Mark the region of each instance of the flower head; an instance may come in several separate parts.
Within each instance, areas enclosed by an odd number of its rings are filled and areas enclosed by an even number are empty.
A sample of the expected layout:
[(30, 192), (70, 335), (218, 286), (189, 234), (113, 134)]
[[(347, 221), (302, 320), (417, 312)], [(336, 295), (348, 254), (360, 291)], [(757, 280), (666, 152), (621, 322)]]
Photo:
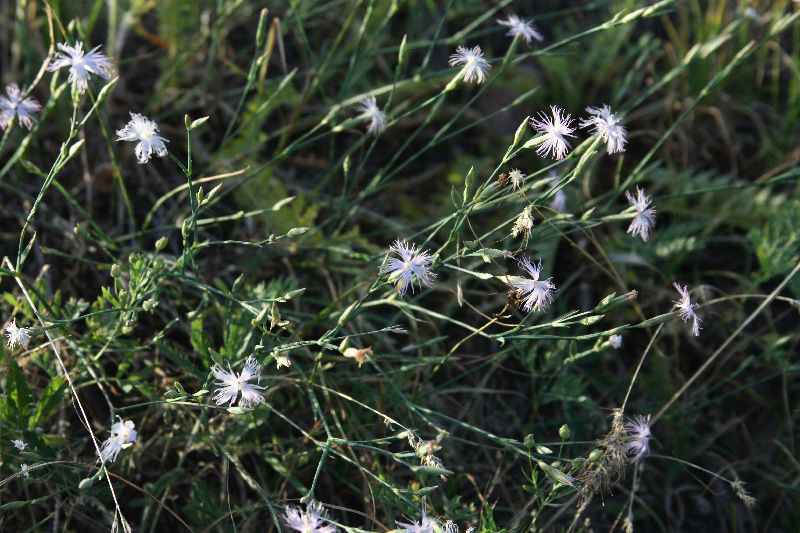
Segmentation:
[(30, 477), (29, 471), (30, 467), (26, 464), (21, 464), (20, 466), (22, 475), (26, 478)]
[(644, 190), (637, 186), (637, 194), (635, 198), (631, 195), (629, 191), (626, 191), (626, 196), (631, 206), (635, 208), (636, 214), (627, 231), (634, 237), (639, 233), (645, 242), (648, 240), (650, 232), (655, 225), (655, 220), (656, 208), (649, 208), (651, 201), (651, 196), (645, 196)]
[(265, 401), (260, 391), (266, 388), (258, 385), (248, 383), (252, 378), (260, 381), (261, 367), (257, 360), (252, 356), (248, 356), (245, 362), (243, 370), (239, 375), (233, 372), (229, 363), (227, 371), (215, 364), (211, 369), (214, 377), (218, 380), (216, 384), (218, 388), (213, 398), (219, 406), (227, 402), (232, 406), (241, 392), (239, 407), (249, 408), (251, 404), (257, 405)]
[(94, 74), (106, 79), (111, 78), (112, 65), (108, 57), (97, 51), (101, 46), (97, 46), (84, 55), (82, 42), (76, 42), (74, 48), (61, 42), (57, 45), (60, 51), (55, 52), (52, 63), (47, 67), (47, 71), (54, 71), (64, 67), (69, 67), (69, 75), (68, 79), (82, 94), (86, 91), (90, 74)]
[(380, 274), (389, 274), (390, 281), (394, 282), (401, 296), (403, 296), (410, 285), (413, 291), (415, 278), (421, 289), (423, 284), (429, 287), (433, 284), (431, 277), (435, 278), (436, 274), (430, 271), (430, 265), (433, 261), (427, 250), (420, 253), (418, 247), (402, 242), (398, 239), (390, 248), (401, 258), (388, 258), (380, 268)]
[(517, 235), (522, 234), (524, 238), (528, 237), (533, 227), (533, 219), (530, 205), (527, 205), (514, 222), (511, 233), (512, 237), (516, 237)]
[(528, 258), (523, 256), (518, 265), (531, 275), (532, 279), (522, 278), (511, 279), (511, 291), (520, 293), (525, 302), (523, 308), (527, 312), (533, 311), (540, 312), (547, 308), (553, 300), (552, 293), (556, 288), (551, 277), (543, 281), (539, 280), (539, 276), (542, 268), (541, 259), (538, 265), (534, 265)]
[(166, 156), (168, 152), (164, 143), (169, 141), (156, 133), (159, 131), (157, 124), (141, 114), (130, 112), (131, 119), (127, 125), (122, 129), (117, 131), (117, 141), (139, 141), (135, 148), (135, 153), (140, 164), (148, 162), (154, 153), (160, 157)]
[(405, 533), (434, 533), (434, 527), (436, 523), (435, 519), (433, 520), (427, 517), (426, 509), (423, 505), (421, 522), (418, 522), (413, 520), (409, 523), (395, 522)]
[(514, 37), (518, 36), (522, 36), (526, 43), (530, 44), (532, 38), (540, 41), (544, 40), (542, 36), (531, 22), (521, 19), (517, 16), (512, 14), (508, 16), (508, 20), (501, 20), (497, 19), (496, 22), (501, 25), (506, 26), (510, 28), (506, 35)]
[(629, 419), (625, 426), (627, 434), (630, 439), (626, 445), (626, 451), (630, 454), (634, 454), (631, 463), (638, 461), (644, 455), (649, 453), (649, 441), (651, 438), (651, 431), (649, 425), (650, 415), (645, 416), (635, 415), (633, 420)]
[(323, 507), (320, 502), (309, 502), (304, 513), (299, 506), (291, 505), (287, 505), (284, 518), (288, 527), (302, 533), (334, 533), (336, 530), (336, 526), (332, 524), (324, 525), (324, 516)]
[(384, 129), (387, 123), (387, 115), (377, 105), (376, 98), (375, 96), (371, 96), (360, 101), (357, 106), (357, 110), (361, 113), (357, 118), (365, 120), (369, 122), (367, 129), (368, 132), (378, 136)]
[(136, 440), (139, 433), (134, 429), (135, 425), (133, 421), (119, 419), (119, 421), (113, 424), (110, 431), (111, 435), (102, 445), (100, 455), (103, 462), (114, 462), (120, 450), (130, 447)]
[(15, 82), (7, 86), (6, 91), (9, 97), (0, 96), (0, 128), (5, 129), (16, 114), (20, 123), (30, 130), (37, 121), (36, 114), (41, 109), (41, 105), (32, 97), (22, 98), (24, 91), (24, 86), (22, 91)]
[(531, 124), (537, 131), (545, 136), (544, 140), (537, 150), (538, 155), (545, 157), (551, 151), (552, 156), (559, 160), (564, 158), (568, 150), (571, 146), (564, 136), (575, 137), (572, 133), (575, 129), (570, 127), (572, 120), (570, 114), (564, 115), (564, 111), (556, 106), (551, 106), (551, 110), (553, 114), (553, 119), (540, 112), (539, 116), (541, 120), (531, 118)]
[(458, 46), (456, 53), (451, 55), (449, 62), (450, 66), (464, 65), (461, 72), (464, 80), (469, 83), (475, 80), (478, 83), (483, 83), (486, 78), (486, 72), (491, 69), (491, 65), (484, 58), (480, 46), (476, 46), (470, 50), (464, 46)]
[(519, 169), (514, 169), (508, 174), (508, 178), (512, 186), (512, 189), (518, 189), (523, 186), (525, 181), (526, 175), (522, 173)]
[(8, 347), (12, 349), (17, 345), (18, 345), (24, 349), (27, 349), (30, 339), (30, 328), (19, 328), (16, 324), (14, 319), (5, 327)]
[(20, 439), (16, 440), (11, 440), (12, 444), (20, 451), (24, 451), (24, 449), (27, 445), (25, 442)]
[(586, 120), (582, 120), (580, 126), (584, 128), (587, 127), (594, 127), (594, 133), (599, 135), (607, 145), (607, 150), (608, 154), (625, 151), (627, 129), (617, 124), (621, 121), (612, 114), (608, 105), (604, 105), (602, 109), (589, 106), (586, 110), (592, 117)]
[(610, 345), (614, 348), (616, 349), (620, 348), (622, 341), (622, 337), (619, 335), (611, 335), (608, 340)]
[(700, 320), (697, 316), (693, 309), (694, 305), (691, 303), (690, 296), (688, 292), (688, 286), (683, 288), (676, 282), (672, 284), (679, 292), (681, 296), (680, 300), (674, 302), (679, 311), (679, 317), (686, 323), (689, 319), (693, 319), (692, 334), (695, 336), (699, 336), (700, 327), (699, 324)]

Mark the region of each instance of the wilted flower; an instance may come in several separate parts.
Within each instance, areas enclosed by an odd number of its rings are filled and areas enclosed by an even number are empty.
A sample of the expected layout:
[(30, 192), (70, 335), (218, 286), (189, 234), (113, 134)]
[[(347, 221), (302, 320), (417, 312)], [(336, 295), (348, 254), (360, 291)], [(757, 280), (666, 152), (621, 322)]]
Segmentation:
[(25, 442), (20, 439), (16, 440), (11, 440), (12, 444), (20, 451), (24, 451), (24, 449), (27, 445)]
[(512, 189), (518, 189), (522, 187), (525, 181), (526, 175), (519, 170), (515, 169), (509, 173), (508, 178), (512, 185)]
[(570, 146), (564, 136), (575, 137), (572, 133), (575, 129), (570, 127), (572, 120), (568, 113), (564, 118), (564, 111), (556, 106), (551, 106), (551, 110), (553, 114), (553, 119), (540, 112), (540, 121), (534, 118), (530, 119), (531, 124), (537, 131), (545, 136), (545, 140), (540, 145), (536, 152), (541, 156), (546, 156), (548, 152), (552, 152), (552, 156), (559, 160), (565, 157)]
[(369, 121), (367, 132), (377, 135), (383, 131), (387, 123), (387, 116), (377, 105), (375, 96), (371, 96), (360, 101), (357, 106), (357, 110), (362, 113), (357, 118)]
[(280, 368), (282, 366), (289, 368), (291, 365), (291, 360), (287, 357), (289, 356), (281, 355), (275, 355), (273, 356), (276, 361), (277, 368)]
[(419, 248), (413, 245), (409, 245), (405, 242), (398, 240), (389, 248), (399, 255), (400, 259), (389, 257), (385, 264), (380, 267), (380, 274), (389, 274), (389, 278), (396, 286), (402, 297), (410, 285), (414, 292), (414, 278), (422, 289), (422, 283), (429, 287), (432, 285), (431, 277), (436, 277), (435, 273), (431, 272), (429, 268), (434, 259), (426, 251), (419, 254)]
[(61, 43), (57, 45), (61, 52), (55, 52), (53, 62), (47, 67), (47, 71), (54, 71), (69, 66), (69, 75), (68, 79), (82, 94), (86, 91), (90, 74), (94, 74), (106, 79), (111, 78), (112, 65), (108, 57), (97, 51), (101, 46), (97, 46), (84, 55), (82, 42), (76, 42), (74, 47)]
[(0, 128), (5, 129), (16, 114), (20, 123), (30, 130), (37, 121), (36, 114), (41, 109), (41, 105), (32, 97), (22, 98), (24, 91), (24, 86), (22, 91), (15, 82), (7, 86), (6, 91), (9, 97), (0, 96)]
[(594, 133), (599, 135), (607, 145), (607, 150), (608, 154), (625, 151), (627, 130), (623, 127), (618, 125), (619, 119), (612, 114), (608, 105), (604, 105), (602, 109), (591, 107), (586, 108), (587, 113), (594, 116), (586, 120), (582, 120), (580, 126), (583, 127), (594, 127)]
[(655, 220), (656, 208), (649, 208), (651, 201), (651, 196), (645, 196), (644, 190), (637, 186), (637, 194), (635, 199), (627, 190), (626, 196), (631, 206), (635, 208), (636, 214), (627, 231), (632, 237), (640, 234), (644, 242), (648, 240), (650, 232), (655, 225)]
[(100, 454), (103, 462), (114, 462), (119, 452), (123, 449), (131, 446), (136, 439), (138, 434), (134, 428), (136, 424), (129, 420), (124, 421), (120, 420), (113, 424), (110, 432), (111, 436), (103, 443)]
[(249, 408), (251, 404), (257, 405), (265, 401), (260, 391), (267, 387), (248, 383), (252, 378), (260, 381), (261, 367), (257, 360), (252, 356), (248, 356), (245, 362), (243, 370), (239, 375), (233, 372), (230, 366), (228, 371), (215, 364), (211, 368), (214, 377), (218, 380), (215, 384), (218, 388), (213, 398), (219, 406), (227, 402), (232, 406), (241, 392), (239, 407)]
[(619, 335), (611, 335), (608, 340), (610, 345), (614, 348), (616, 349), (620, 348), (622, 341), (622, 337)]
[(638, 461), (644, 455), (649, 453), (649, 441), (651, 437), (651, 431), (649, 425), (650, 415), (645, 416), (636, 415), (633, 420), (628, 420), (625, 426), (628, 436), (630, 439), (626, 445), (626, 449), (627, 453), (634, 454), (631, 463)]
[(531, 205), (525, 207), (521, 213), (517, 218), (512, 228), (511, 234), (514, 238), (521, 233), (526, 238), (529, 236), (534, 224), (533, 223), (533, 219), (531, 211)]
[(135, 153), (140, 164), (148, 162), (154, 153), (160, 157), (167, 155), (168, 151), (164, 143), (169, 141), (156, 133), (159, 131), (157, 124), (141, 114), (130, 112), (131, 119), (127, 125), (122, 129), (117, 131), (117, 141), (139, 141), (135, 148)]
[(412, 520), (411, 523), (407, 523), (395, 522), (405, 533), (434, 533), (434, 527), (436, 523), (436, 519), (432, 520), (426, 516), (426, 509), (423, 505), (422, 512), (422, 517), (420, 522)]
[(744, 487), (745, 483), (737, 478), (735, 481), (731, 482), (731, 485), (734, 490), (739, 498), (743, 501), (748, 508), (752, 509), (756, 503), (756, 499), (750, 495)]
[(692, 334), (695, 336), (699, 336), (700, 327), (699, 324), (700, 320), (697, 316), (693, 309), (694, 306), (691, 302), (687, 286), (683, 288), (676, 282), (672, 284), (679, 292), (681, 296), (680, 300), (674, 302), (679, 311), (679, 317), (686, 323), (689, 319), (693, 319)]
[(527, 312), (532, 310), (539, 312), (547, 308), (553, 300), (552, 293), (556, 288), (551, 277), (543, 281), (538, 280), (542, 268), (541, 259), (538, 265), (534, 265), (528, 258), (523, 256), (518, 265), (531, 275), (532, 279), (522, 278), (515, 278), (521, 281), (512, 279), (511, 283), (512, 289), (510, 291), (520, 293), (525, 302), (523, 308)]
[(530, 44), (532, 38), (540, 41), (544, 40), (542, 36), (531, 22), (521, 19), (517, 16), (512, 14), (508, 16), (508, 20), (495, 20), (498, 24), (506, 26), (510, 28), (506, 35), (514, 37), (518, 35), (522, 36), (526, 43)]
[(476, 81), (483, 84), (486, 78), (486, 72), (491, 69), (491, 65), (484, 59), (480, 46), (476, 46), (470, 50), (464, 46), (458, 46), (456, 53), (451, 55), (449, 62), (450, 66), (464, 65), (461, 72), (464, 80), (468, 82)]
[(288, 527), (302, 533), (334, 533), (336, 530), (336, 526), (332, 524), (325, 525), (324, 518), (323, 507), (320, 502), (311, 502), (305, 505), (307, 506), (304, 513), (299, 506), (291, 505), (287, 505), (284, 518)]
[(17, 345), (24, 349), (27, 349), (30, 339), (30, 328), (19, 328), (16, 324), (13, 318), (11, 322), (5, 326), (8, 347), (12, 349)]

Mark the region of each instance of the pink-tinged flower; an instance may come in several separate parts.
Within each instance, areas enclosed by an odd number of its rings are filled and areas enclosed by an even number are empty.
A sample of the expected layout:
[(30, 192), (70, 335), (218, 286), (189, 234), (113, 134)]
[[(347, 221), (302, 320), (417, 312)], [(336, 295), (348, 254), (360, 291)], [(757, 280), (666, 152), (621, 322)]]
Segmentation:
[(387, 116), (377, 105), (376, 98), (375, 96), (371, 96), (360, 101), (357, 106), (357, 110), (361, 113), (357, 118), (367, 121), (369, 124), (367, 128), (368, 133), (379, 135), (384, 129), (387, 123)]
[(637, 194), (635, 198), (631, 195), (629, 191), (626, 191), (626, 196), (631, 206), (635, 208), (636, 214), (627, 231), (632, 236), (639, 234), (645, 243), (648, 240), (650, 232), (655, 225), (655, 220), (656, 208), (649, 208), (651, 201), (651, 196), (645, 196), (644, 190), (637, 186)]
[(633, 455), (631, 463), (638, 461), (642, 456), (649, 453), (649, 441), (651, 438), (651, 431), (649, 425), (650, 415), (645, 416), (636, 415), (633, 420), (628, 420), (625, 426), (629, 439), (626, 445), (626, 452)]
[(586, 108), (586, 112), (593, 116), (586, 120), (582, 120), (580, 126), (584, 128), (587, 127), (593, 127), (595, 133), (601, 137), (606, 144), (608, 154), (612, 154), (616, 152), (621, 152), (625, 150), (627, 130), (618, 124), (620, 120), (612, 114), (608, 105), (604, 105), (602, 109), (591, 107)]
[(167, 155), (168, 151), (164, 143), (169, 141), (156, 133), (159, 131), (157, 124), (141, 114), (130, 112), (131, 120), (123, 129), (116, 131), (117, 141), (139, 141), (135, 148), (135, 153), (140, 164), (148, 162), (154, 153), (160, 157)]
[(530, 44), (532, 38), (540, 41), (544, 40), (542, 36), (531, 22), (512, 14), (508, 16), (508, 20), (503, 20), (497, 19), (496, 22), (501, 25), (506, 26), (510, 28), (506, 35), (514, 37), (518, 36), (522, 36), (526, 43)]
[(124, 421), (119, 418), (119, 421), (113, 424), (110, 432), (111, 436), (102, 445), (100, 455), (103, 462), (114, 462), (117, 456), (121, 450), (130, 447), (136, 441), (138, 434), (134, 428), (136, 424), (129, 420)]
[(84, 55), (82, 42), (76, 42), (74, 47), (61, 43), (57, 45), (60, 51), (55, 52), (52, 63), (47, 67), (47, 71), (54, 71), (69, 66), (69, 74), (68, 81), (76, 87), (80, 93), (85, 93), (90, 75), (94, 74), (106, 79), (110, 78), (113, 67), (108, 57), (97, 51), (101, 46), (97, 46)]
[(551, 278), (542, 281), (538, 279), (542, 268), (541, 259), (538, 265), (534, 265), (528, 258), (523, 256), (518, 265), (531, 275), (532, 279), (513, 277), (511, 283), (512, 288), (511, 292), (519, 293), (524, 299), (523, 309), (527, 312), (533, 311), (540, 312), (547, 308), (553, 300), (552, 292), (557, 290)]
[(40, 112), (41, 106), (33, 97), (23, 98), (24, 90), (24, 86), (22, 91), (15, 82), (7, 86), (6, 91), (9, 97), (0, 96), (0, 128), (5, 129), (14, 116), (17, 116), (20, 123), (30, 130), (37, 121), (36, 113)]
[(218, 380), (216, 384), (218, 388), (213, 398), (219, 406), (227, 402), (232, 406), (241, 392), (241, 397), (239, 401), (239, 407), (249, 408), (252, 404), (257, 405), (265, 401), (260, 391), (266, 388), (258, 385), (248, 383), (253, 379), (260, 381), (261, 366), (253, 356), (249, 356), (246, 360), (242, 371), (239, 375), (233, 372), (229, 364), (229, 370), (227, 371), (215, 364), (211, 369), (214, 377)]
[(27, 445), (25, 442), (20, 439), (16, 440), (11, 440), (12, 444), (20, 451), (24, 451), (24, 449)]
[(436, 520), (432, 520), (426, 516), (426, 509), (423, 505), (422, 512), (422, 517), (420, 522), (412, 520), (411, 523), (407, 523), (395, 522), (404, 533), (434, 533), (435, 530)]
[(700, 320), (697, 316), (693, 309), (694, 305), (691, 302), (687, 286), (683, 288), (676, 282), (672, 284), (679, 292), (681, 296), (680, 300), (674, 302), (679, 311), (679, 317), (685, 322), (691, 319), (693, 320), (692, 333), (695, 336), (699, 336), (700, 327), (699, 324)]
[(299, 506), (291, 505), (287, 505), (284, 518), (288, 527), (300, 533), (334, 533), (336, 530), (336, 526), (332, 524), (325, 525), (325, 517), (322, 504), (318, 502), (309, 502), (304, 513)]
[(7, 324), (5, 328), (8, 347), (12, 349), (17, 345), (24, 349), (27, 349), (30, 339), (30, 328), (19, 328), (16, 324), (14, 319), (12, 319), (11, 323)]
[(405, 294), (410, 285), (413, 291), (415, 278), (421, 289), (423, 284), (429, 287), (433, 284), (431, 277), (435, 278), (436, 274), (430, 271), (430, 266), (434, 259), (426, 251), (420, 253), (418, 247), (402, 242), (398, 239), (389, 249), (399, 255), (401, 259), (393, 258), (388, 258), (385, 264), (380, 267), (380, 274), (389, 274), (389, 281), (395, 283), (401, 297)]
[(552, 151), (552, 156), (558, 160), (563, 159), (566, 155), (568, 150), (571, 146), (565, 137), (576, 137), (572, 134), (575, 129), (570, 127), (572, 120), (570, 114), (564, 115), (564, 111), (556, 106), (551, 106), (551, 110), (553, 114), (553, 119), (540, 112), (539, 116), (541, 120), (534, 119), (530, 119), (531, 124), (537, 131), (545, 136), (544, 140), (537, 150), (538, 154), (543, 157)]
[(477, 81), (477, 83), (485, 83), (487, 71), (491, 69), (491, 65), (484, 58), (480, 46), (476, 46), (470, 50), (464, 46), (458, 46), (456, 53), (451, 55), (449, 62), (450, 66), (464, 65), (461, 72), (463, 79), (467, 82)]

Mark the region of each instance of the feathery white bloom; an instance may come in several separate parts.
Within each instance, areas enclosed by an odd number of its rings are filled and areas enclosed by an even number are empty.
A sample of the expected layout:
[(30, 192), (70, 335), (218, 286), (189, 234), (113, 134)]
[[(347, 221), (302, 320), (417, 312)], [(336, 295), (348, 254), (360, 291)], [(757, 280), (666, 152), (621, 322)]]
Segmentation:
[(649, 453), (649, 441), (651, 437), (651, 431), (649, 425), (650, 415), (645, 416), (636, 415), (633, 420), (629, 420), (625, 426), (627, 433), (630, 438), (626, 445), (626, 452), (635, 454), (630, 463), (637, 462), (642, 456)]
[(134, 429), (135, 425), (133, 421), (119, 419), (119, 421), (113, 424), (110, 431), (111, 435), (102, 445), (100, 454), (103, 462), (114, 462), (117, 456), (121, 450), (130, 447), (136, 440), (139, 433)]
[(526, 43), (530, 44), (532, 38), (540, 41), (544, 40), (542, 36), (531, 22), (523, 19), (515, 15), (509, 15), (507, 20), (496, 19), (496, 23), (509, 27), (510, 29), (506, 35), (514, 37), (518, 35), (522, 36)]
[(621, 152), (625, 150), (627, 129), (617, 124), (621, 121), (612, 114), (608, 105), (604, 105), (602, 109), (591, 107), (586, 107), (586, 112), (593, 116), (586, 120), (581, 120), (580, 127), (594, 127), (593, 133), (598, 134), (606, 144), (608, 154), (612, 154), (616, 152)]
[(641, 235), (643, 241), (647, 242), (650, 232), (655, 225), (655, 220), (656, 208), (649, 208), (651, 201), (651, 196), (645, 196), (644, 190), (637, 186), (637, 194), (635, 199), (627, 190), (626, 196), (631, 206), (633, 206), (637, 212), (627, 231), (632, 236)]
[(90, 75), (94, 74), (106, 79), (111, 78), (112, 65), (108, 57), (97, 51), (101, 46), (97, 46), (84, 55), (82, 42), (76, 42), (74, 48), (63, 42), (57, 45), (60, 51), (55, 52), (52, 63), (47, 67), (47, 71), (54, 71), (69, 66), (69, 75), (68, 79), (82, 94), (86, 91)]
[(514, 169), (509, 173), (508, 178), (512, 185), (512, 189), (517, 189), (521, 188), (524, 184), (526, 176), (519, 169)]
[(413, 293), (415, 278), (421, 289), (423, 284), (430, 287), (432, 283), (431, 277), (435, 278), (436, 274), (430, 271), (430, 265), (433, 261), (427, 250), (420, 253), (418, 247), (402, 242), (398, 239), (389, 249), (399, 255), (401, 259), (393, 258), (388, 258), (385, 264), (380, 267), (379, 274), (389, 274), (389, 280), (395, 284), (401, 297), (404, 295), (410, 285)]
[(530, 119), (531, 124), (537, 131), (545, 136), (545, 139), (536, 151), (542, 158), (552, 151), (552, 156), (558, 160), (563, 159), (566, 155), (568, 150), (571, 146), (564, 136), (575, 137), (572, 133), (575, 129), (570, 127), (572, 120), (568, 113), (565, 117), (563, 110), (554, 105), (550, 107), (553, 114), (552, 119), (548, 116), (540, 112), (539, 114), (541, 121), (534, 118)]
[(614, 348), (616, 349), (620, 348), (622, 341), (622, 337), (619, 335), (611, 335), (608, 340), (610, 345)]
[(324, 518), (323, 507), (320, 502), (309, 502), (304, 513), (299, 506), (291, 505), (287, 505), (284, 518), (288, 527), (300, 533), (334, 533), (336, 530), (336, 526), (332, 524), (325, 525)]
[(218, 388), (213, 398), (219, 406), (227, 402), (232, 406), (241, 392), (239, 407), (249, 408), (251, 404), (257, 405), (265, 401), (260, 391), (267, 387), (248, 383), (252, 378), (260, 381), (261, 367), (257, 360), (252, 356), (248, 356), (245, 362), (243, 370), (240, 374), (233, 373), (229, 362), (227, 371), (215, 364), (211, 369), (214, 377), (218, 380), (216, 384)]
[(16, 440), (11, 440), (12, 444), (20, 451), (24, 451), (24, 449), (27, 445), (25, 442), (20, 439)]
[(9, 123), (16, 114), (20, 123), (30, 130), (37, 121), (36, 113), (40, 112), (41, 106), (33, 97), (22, 98), (25, 88), (21, 90), (15, 82), (6, 87), (8, 98), (0, 95), (0, 128), (6, 129)]
[(681, 296), (680, 300), (674, 302), (679, 311), (679, 317), (686, 323), (689, 319), (693, 319), (692, 334), (695, 336), (699, 336), (700, 327), (699, 324), (700, 320), (692, 308), (697, 304), (692, 304), (688, 290), (688, 286), (682, 288), (676, 281), (673, 285), (679, 292)]
[(25, 478), (29, 478), (30, 477), (29, 470), (29, 466), (26, 464), (21, 464), (20, 466), (22, 474)]
[(486, 72), (491, 69), (491, 65), (484, 59), (480, 46), (475, 46), (472, 50), (462, 45), (457, 47), (456, 53), (451, 55), (449, 62), (450, 66), (464, 65), (461, 72), (464, 80), (469, 83), (474, 80), (478, 83), (483, 83), (486, 78)]
[(140, 164), (148, 162), (154, 153), (160, 157), (167, 155), (168, 151), (164, 143), (169, 141), (156, 133), (159, 131), (157, 124), (141, 114), (130, 112), (131, 120), (123, 129), (116, 131), (117, 141), (139, 141), (135, 148), (135, 153)]
[(534, 224), (530, 204), (523, 209), (523, 210), (514, 223), (511, 233), (512, 237), (517, 237), (520, 233), (526, 238), (529, 236)]
[(367, 130), (370, 133), (378, 135), (383, 131), (387, 123), (387, 115), (377, 105), (376, 98), (375, 96), (371, 96), (360, 101), (357, 105), (357, 109), (361, 114), (356, 118), (363, 119), (369, 122)]
[(19, 328), (16, 324), (14, 319), (12, 319), (11, 323), (7, 324), (5, 328), (8, 347), (12, 349), (17, 345), (24, 349), (27, 349), (30, 339), (30, 328)]
[(409, 523), (395, 522), (404, 533), (434, 533), (435, 529), (436, 521), (427, 517), (425, 506), (423, 504), (421, 521), (419, 522), (413, 520)]
[(538, 265), (534, 265), (528, 258), (524, 256), (519, 262), (519, 266), (529, 273), (532, 279), (522, 278), (512, 278), (511, 284), (512, 288), (510, 291), (520, 293), (525, 302), (523, 309), (528, 312), (532, 310), (540, 312), (547, 308), (553, 300), (552, 292), (557, 290), (551, 278), (542, 281), (538, 279), (542, 268), (541, 259)]

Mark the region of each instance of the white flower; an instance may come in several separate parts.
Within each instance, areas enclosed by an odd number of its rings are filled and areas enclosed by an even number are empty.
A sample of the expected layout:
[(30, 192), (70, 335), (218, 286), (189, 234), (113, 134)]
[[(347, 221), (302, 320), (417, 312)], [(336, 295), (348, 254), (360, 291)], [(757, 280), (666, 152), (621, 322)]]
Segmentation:
[(6, 330), (7, 342), (9, 348), (13, 349), (15, 345), (18, 345), (24, 349), (27, 349), (30, 339), (30, 328), (19, 328), (16, 324), (13, 318), (12, 322), (6, 325), (5, 330)]
[(651, 196), (645, 196), (644, 190), (637, 186), (637, 194), (635, 199), (627, 190), (626, 196), (631, 206), (633, 206), (637, 212), (627, 231), (632, 236), (640, 235), (645, 242), (649, 239), (649, 234), (655, 225), (655, 220), (656, 208), (649, 208), (651, 201)]
[(428, 269), (433, 261), (427, 250), (421, 254), (416, 246), (398, 240), (389, 248), (399, 255), (400, 259), (389, 257), (385, 264), (380, 267), (380, 274), (389, 274), (389, 280), (395, 284), (401, 297), (404, 295), (410, 285), (413, 293), (415, 278), (421, 289), (423, 284), (429, 287), (433, 284), (431, 278), (437, 275)]
[(565, 157), (570, 146), (564, 136), (575, 137), (572, 133), (575, 129), (570, 127), (572, 120), (569, 114), (564, 117), (564, 111), (555, 106), (551, 106), (551, 110), (553, 114), (553, 119), (540, 112), (539, 116), (541, 120), (534, 119), (530, 119), (531, 124), (537, 131), (545, 136), (544, 140), (537, 150), (538, 155), (545, 157), (552, 150), (552, 156), (559, 160)]
[(334, 533), (336, 530), (336, 526), (332, 524), (324, 525), (324, 516), (322, 503), (317, 502), (311, 502), (306, 505), (306, 510), (304, 513), (298, 506), (292, 505), (287, 505), (284, 518), (288, 527), (302, 533)]
[(521, 19), (517, 16), (512, 14), (508, 16), (508, 20), (495, 20), (499, 24), (509, 27), (510, 29), (506, 35), (514, 37), (518, 36), (522, 36), (526, 43), (530, 44), (532, 38), (540, 41), (544, 40), (542, 36), (531, 22)]
[(106, 79), (111, 78), (112, 65), (108, 57), (97, 51), (101, 46), (97, 46), (84, 55), (82, 42), (76, 42), (74, 47), (61, 43), (57, 45), (61, 52), (55, 52), (52, 63), (47, 67), (47, 71), (54, 71), (69, 66), (69, 75), (68, 79), (82, 94), (86, 91), (90, 74), (94, 74)]
[(608, 340), (609, 344), (614, 348), (616, 349), (620, 348), (622, 341), (622, 337), (619, 335), (611, 335)]
[(276, 359), (277, 368), (280, 368), (282, 366), (289, 368), (292, 364), (290, 358), (289, 360), (288, 356), (282, 355), (274, 355), (275, 361)]
[(680, 300), (674, 302), (679, 311), (679, 317), (686, 323), (689, 319), (693, 319), (692, 334), (695, 336), (699, 336), (700, 327), (699, 324), (700, 320), (697, 316), (693, 309), (694, 305), (691, 302), (688, 290), (688, 286), (683, 288), (676, 282), (672, 284), (679, 292), (681, 296)]
[(0, 128), (5, 129), (16, 114), (20, 123), (30, 130), (37, 121), (35, 114), (41, 109), (41, 105), (33, 97), (21, 98), (24, 93), (24, 86), (22, 91), (15, 82), (7, 86), (6, 91), (9, 97), (0, 96)]
[(129, 447), (136, 441), (138, 434), (134, 428), (136, 424), (129, 420), (124, 421), (120, 419), (119, 421), (113, 424), (110, 431), (111, 435), (102, 445), (100, 455), (103, 462), (114, 462), (117, 456), (121, 450)]
[(122, 129), (117, 131), (117, 141), (139, 141), (135, 148), (135, 153), (140, 164), (148, 162), (154, 153), (160, 157), (166, 156), (168, 152), (164, 143), (169, 141), (162, 136), (155, 134), (159, 131), (157, 124), (141, 114), (130, 112), (131, 119), (127, 125)]
[(627, 433), (630, 438), (626, 445), (626, 452), (635, 454), (630, 463), (638, 461), (644, 455), (649, 453), (649, 441), (651, 437), (651, 431), (649, 425), (650, 415), (645, 416), (636, 415), (633, 420), (629, 420), (625, 426)]
[(24, 449), (27, 445), (25, 442), (20, 439), (16, 440), (11, 440), (12, 444), (20, 451), (24, 451)]
[(435, 529), (436, 521), (427, 517), (426, 513), (426, 509), (423, 504), (422, 513), (422, 517), (420, 523), (412, 520), (411, 523), (407, 523), (395, 522), (405, 533), (434, 533)]
[(623, 127), (618, 125), (619, 119), (612, 114), (608, 105), (604, 105), (602, 109), (591, 107), (586, 108), (586, 112), (593, 116), (586, 120), (582, 120), (580, 126), (584, 128), (587, 127), (594, 127), (594, 133), (599, 135), (607, 145), (607, 150), (608, 154), (612, 154), (616, 152), (621, 152), (625, 150), (627, 130)]
[(528, 258), (523, 256), (519, 263), (520, 267), (526, 271), (531, 275), (532, 279), (522, 278), (512, 278), (511, 284), (513, 292), (521, 293), (521, 297), (524, 297), (525, 302), (523, 309), (527, 312), (533, 311), (540, 312), (547, 308), (553, 300), (552, 293), (556, 288), (551, 277), (543, 281), (538, 280), (542, 268), (541, 259), (538, 265), (534, 265)]
[(232, 406), (241, 391), (241, 397), (239, 403), (240, 407), (249, 408), (251, 404), (257, 405), (265, 401), (260, 390), (267, 388), (261, 386), (248, 383), (252, 379), (260, 380), (261, 366), (253, 356), (249, 356), (246, 360), (242, 372), (238, 375), (233, 372), (229, 364), (229, 370), (227, 371), (215, 364), (211, 369), (215, 378), (219, 381), (215, 384), (219, 387), (213, 398), (219, 406), (227, 402)]
[(519, 169), (514, 169), (509, 173), (508, 178), (512, 185), (512, 189), (516, 189), (521, 188), (524, 184), (526, 176)]
[(486, 78), (486, 72), (491, 69), (491, 65), (484, 59), (480, 46), (476, 46), (470, 50), (464, 46), (458, 46), (456, 53), (451, 55), (449, 62), (450, 66), (464, 65), (462, 69), (461, 74), (466, 82), (471, 82), (474, 80), (482, 84)]
[(514, 238), (521, 233), (526, 238), (529, 236), (534, 224), (533, 223), (533, 218), (531, 212), (531, 205), (525, 207), (514, 223), (511, 233)]
[(387, 116), (377, 105), (375, 96), (371, 96), (360, 101), (357, 106), (357, 110), (362, 113), (356, 117), (370, 122), (367, 129), (368, 133), (379, 135), (384, 129), (387, 123)]
[(29, 478), (30, 477), (29, 470), (29, 466), (26, 464), (21, 464), (20, 466), (22, 474), (25, 478)]

